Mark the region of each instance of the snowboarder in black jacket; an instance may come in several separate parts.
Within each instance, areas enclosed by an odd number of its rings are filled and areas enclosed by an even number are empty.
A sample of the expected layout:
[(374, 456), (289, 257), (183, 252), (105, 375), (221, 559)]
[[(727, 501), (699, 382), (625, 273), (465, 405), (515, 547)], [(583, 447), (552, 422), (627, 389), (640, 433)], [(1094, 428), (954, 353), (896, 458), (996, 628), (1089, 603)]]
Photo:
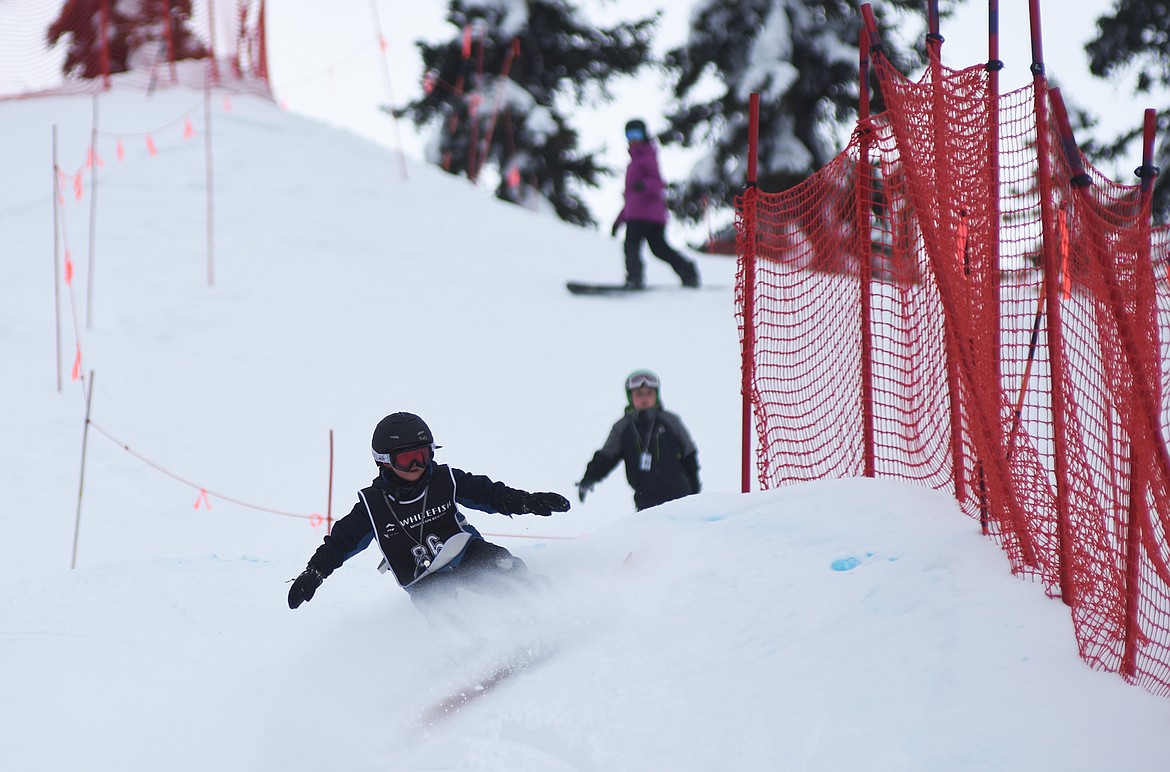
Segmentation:
[(497, 592), (529, 576), (525, 564), (503, 547), (487, 542), (460, 512), (459, 506), (508, 515), (529, 514), (544, 516), (570, 509), (566, 498), (551, 492), (528, 493), (433, 461), (436, 446), (428, 426), (419, 416), (401, 411), (383, 418), (374, 431), (371, 448), (380, 473), (370, 486), (359, 491), (359, 500), (347, 515), (339, 519), (309, 561), (306, 569), (293, 582), (287, 599), (291, 610), (310, 600), (324, 579), (351, 557), (376, 542), (384, 558), (380, 570), (388, 569), (416, 603), (425, 606), (427, 599), (452, 596), (458, 586), (481, 592)]
[(697, 448), (678, 415), (663, 409), (660, 398), (660, 380), (652, 371), (637, 371), (628, 377), (625, 385), (628, 403), (625, 414), (613, 426), (602, 448), (595, 453), (578, 484), (579, 501), (583, 502), (587, 494), (616, 467), (618, 463), (624, 461), (627, 480), (633, 489), (636, 509), (641, 510), (699, 492), (701, 487), (698, 473)]

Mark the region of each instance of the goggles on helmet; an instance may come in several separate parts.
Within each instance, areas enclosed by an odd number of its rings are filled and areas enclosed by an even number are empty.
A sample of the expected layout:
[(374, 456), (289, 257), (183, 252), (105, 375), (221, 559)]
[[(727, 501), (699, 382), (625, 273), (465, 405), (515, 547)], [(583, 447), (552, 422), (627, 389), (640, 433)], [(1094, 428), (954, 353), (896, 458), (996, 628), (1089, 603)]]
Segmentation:
[(628, 141), (637, 141), (641, 142), (646, 140), (646, 133), (640, 128), (635, 127), (626, 130), (626, 137)]
[(660, 384), (659, 380), (655, 375), (648, 373), (635, 373), (628, 378), (625, 385), (626, 391), (632, 391), (639, 388), (646, 387), (656, 389), (660, 389)]
[(374, 453), (374, 458), (378, 463), (387, 464), (397, 470), (407, 472), (417, 469), (425, 468), (431, 461), (434, 455), (434, 445), (397, 450), (388, 454)]

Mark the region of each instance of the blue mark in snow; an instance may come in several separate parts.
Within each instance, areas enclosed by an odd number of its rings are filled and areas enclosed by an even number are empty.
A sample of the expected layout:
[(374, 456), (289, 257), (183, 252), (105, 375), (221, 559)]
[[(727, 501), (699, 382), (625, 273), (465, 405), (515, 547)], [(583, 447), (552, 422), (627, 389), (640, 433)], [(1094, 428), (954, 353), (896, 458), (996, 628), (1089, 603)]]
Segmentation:
[(859, 565), (861, 561), (857, 558), (852, 556), (841, 558), (832, 561), (831, 566), (832, 570), (840, 572), (851, 570)]

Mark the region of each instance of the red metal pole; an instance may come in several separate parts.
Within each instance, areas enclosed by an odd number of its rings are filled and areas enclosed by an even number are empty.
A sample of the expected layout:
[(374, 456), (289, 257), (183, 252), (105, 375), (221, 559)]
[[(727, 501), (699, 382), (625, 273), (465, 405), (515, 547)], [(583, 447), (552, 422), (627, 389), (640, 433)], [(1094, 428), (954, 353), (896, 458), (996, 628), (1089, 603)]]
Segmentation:
[(1058, 573), (1063, 603), (1074, 605), (1073, 588), (1068, 566), (1069, 522), (1067, 438), (1065, 378), (1065, 353), (1060, 305), (1060, 282), (1055, 225), (1052, 197), (1053, 187), (1050, 157), (1050, 125), (1048, 107), (1048, 90), (1043, 61), (1039, 0), (1029, 0), (1034, 101), (1037, 125), (1037, 179), (1042, 221), (1042, 259), (1048, 350), (1051, 372), (1055, 501), (1057, 524), (1057, 544), (1060, 563)]
[(754, 376), (754, 316), (756, 241), (756, 219), (758, 204), (757, 169), (759, 109), (759, 93), (751, 93), (749, 100), (748, 148), (747, 175), (744, 206), (751, 211), (746, 220), (749, 226), (743, 258), (744, 291), (742, 348), (741, 355), (741, 385), (742, 405), (741, 492), (748, 493), (751, 489), (751, 471), (752, 383)]
[[(1124, 646), (1120, 668), (1121, 674), (1130, 680), (1137, 675), (1136, 661), (1141, 642), (1141, 629), (1138, 611), (1138, 606), (1141, 599), (1140, 583), (1140, 559), (1141, 547), (1149, 515), (1146, 493), (1147, 480), (1144, 475), (1139, 475), (1137, 466), (1131, 461), (1131, 483), (1129, 521), (1127, 530), (1126, 559), (1125, 625)], [(1156, 110), (1148, 109), (1144, 113), (1142, 166), (1138, 170), (1141, 183), (1141, 209), (1142, 223), (1147, 232), (1143, 247), (1145, 252), (1143, 262), (1149, 263), (1150, 237), (1148, 215), (1153, 184), (1158, 171), (1152, 166), (1156, 128)]]
[[(993, 280), (990, 287), (991, 308), (1001, 309), (1000, 274), (1001, 269), (1000, 176), (1000, 92), (999, 75), (1003, 65), (999, 58), (999, 19), (998, 0), (988, 0), (988, 60), (987, 64), (988, 82), (989, 156), (991, 179), (987, 196), (990, 206), (990, 238), (987, 246), (991, 253), (990, 257)], [(1001, 317), (998, 311), (994, 316), (993, 346), (992, 359), (995, 365), (997, 382), (1001, 382)]]
[(872, 170), (869, 160), (872, 138), (872, 129), (868, 124), (870, 116), (869, 83), (869, 33), (862, 28), (859, 32), (859, 115), (860, 132), (857, 197), (859, 241), (861, 259), (860, 278), (861, 397), (863, 446), (864, 477), (875, 477), (876, 473), (874, 436), (872, 314), (873, 249), (871, 209), (873, 204)]
[[(965, 501), (967, 496), (966, 459), (963, 440), (963, 416), (965, 405), (961, 397), (960, 378), (961, 364), (964, 358), (964, 347), (971, 348), (970, 342), (961, 341), (955, 333), (954, 322), (946, 323), (944, 332), (947, 351), (946, 373), (948, 390), (948, 409), (950, 416), (950, 440), (955, 496), (958, 501)], [(947, 175), (946, 127), (944, 121), (946, 106), (941, 57), (942, 38), (938, 29), (937, 1), (932, 0), (933, 9), (929, 17), (930, 21), (927, 43), (932, 86), (933, 118), (935, 153), (935, 181), (941, 195)], [(938, 212), (946, 226), (953, 225), (955, 213), (945, 206)], [(951, 315), (959, 313), (956, 297), (951, 302)], [(966, 356), (970, 359), (975, 354), (971, 350)]]

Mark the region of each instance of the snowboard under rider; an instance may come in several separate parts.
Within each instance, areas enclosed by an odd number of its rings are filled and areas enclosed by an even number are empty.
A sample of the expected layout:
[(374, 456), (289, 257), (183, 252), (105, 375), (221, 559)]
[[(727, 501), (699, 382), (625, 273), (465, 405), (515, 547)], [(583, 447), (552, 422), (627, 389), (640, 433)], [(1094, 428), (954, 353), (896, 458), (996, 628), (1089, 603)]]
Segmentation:
[(416, 604), (425, 607), (428, 600), (452, 596), (459, 587), (479, 592), (500, 593), (531, 576), (524, 562), (502, 547), (486, 541), (461, 513), (460, 506), (504, 515), (529, 514), (544, 516), (570, 509), (569, 501), (555, 492), (530, 493), (434, 461), (435, 444), (430, 429), (419, 416), (403, 411), (382, 418), (372, 436), (372, 453), (380, 472), (371, 485), (359, 491), (359, 499), (349, 513), (338, 520), (292, 585), (287, 599), (291, 610), (312, 599), (321, 582), (349, 558), (376, 542), (384, 558), (380, 570), (388, 569)]
[(638, 289), (645, 287), (644, 268), (641, 254), (643, 242), (647, 243), (655, 256), (669, 264), (679, 277), (684, 287), (699, 287), (700, 281), (696, 265), (671, 247), (665, 240), (665, 228), (668, 215), (665, 196), (665, 184), (660, 173), (657, 152), (643, 120), (633, 119), (626, 124), (625, 132), (629, 145), (630, 162), (625, 172), (624, 206), (612, 226), (611, 233), (616, 236), (619, 228), (624, 224), (626, 228), (624, 246), (627, 287)]
[(603, 446), (592, 457), (578, 485), (579, 501), (584, 502), (586, 495), (622, 461), (625, 465), (626, 478), (633, 489), (636, 509), (641, 510), (699, 492), (701, 488), (696, 446), (679, 416), (662, 408), (660, 397), (660, 380), (656, 374), (646, 369), (630, 374), (625, 384), (628, 405), (624, 415), (613, 426)]

